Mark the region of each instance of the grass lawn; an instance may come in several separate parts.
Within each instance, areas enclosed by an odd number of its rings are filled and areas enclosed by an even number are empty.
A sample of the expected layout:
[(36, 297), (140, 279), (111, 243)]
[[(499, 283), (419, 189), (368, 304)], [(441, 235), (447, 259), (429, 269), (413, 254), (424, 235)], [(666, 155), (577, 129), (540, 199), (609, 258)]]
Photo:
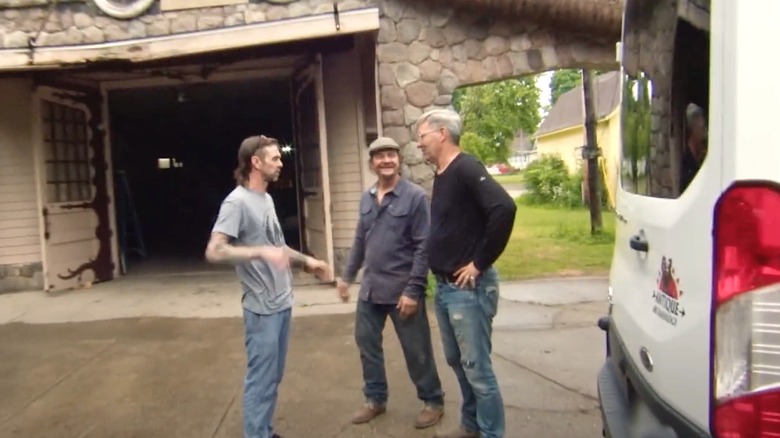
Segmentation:
[(599, 275), (607, 274), (612, 257), (614, 238), (614, 215), (610, 212), (602, 212), (604, 230), (601, 235), (591, 237), (589, 213), (587, 209), (561, 209), (549, 207), (519, 205), (514, 230), (506, 249), (496, 264), (502, 280), (513, 280), (539, 277), (562, 276)]
[(505, 184), (519, 184), (523, 183), (523, 177), (522, 173), (517, 172), (512, 174), (494, 175), (494, 179), (500, 184), (504, 185)]

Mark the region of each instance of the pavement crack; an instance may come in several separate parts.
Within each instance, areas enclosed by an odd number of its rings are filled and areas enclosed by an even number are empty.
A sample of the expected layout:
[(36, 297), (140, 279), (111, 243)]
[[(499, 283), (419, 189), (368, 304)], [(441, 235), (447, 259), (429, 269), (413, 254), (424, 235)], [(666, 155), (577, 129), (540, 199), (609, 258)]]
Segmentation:
[(93, 424), (88, 428), (81, 434), (77, 437), (80, 438), (84, 438), (88, 436), (91, 432), (93, 430), (94, 430), (97, 425), (98, 424)]
[(592, 327), (597, 328), (597, 324), (592, 322), (583, 322), (579, 323), (566, 323), (555, 326), (552, 326), (548, 323), (536, 325), (525, 325), (503, 326), (494, 327), (494, 332), (514, 332), (521, 331), (525, 332), (544, 331), (565, 330), (572, 329), (587, 328)]
[(336, 438), (341, 437), (345, 434), (347, 430), (352, 424), (348, 422), (349, 423), (345, 423), (332, 437), (332, 438)]
[(538, 413), (542, 414), (547, 413), (571, 413), (590, 414), (599, 409), (598, 405), (593, 406), (589, 408), (561, 409), (533, 408), (520, 406), (511, 404), (504, 403), (504, 408), (514, 410), (530, 413)]
[(19, 314), (8, 320), (8, 323), (11, 323), (16, 322), (26, 315), (26, 312), (23, 312)]
[(37, 395), (27, 403), (20, 408), (8, 415), (0, 421), (1, 426), (23, 412), (34, 403), (45, 396), (57, 387), (63, 382), (88, 365), (94, 362), (116, 343), (119, 338), (114, 338), (104, 347), (87, 360), (83, 362), (61, 377), (49, 387)]
[(598, 398), (572, 387), (568, 386), (553, 379), (524, 365), (519, 362), (499, 353), (493, 352), (495, 356), (501, 359), (527, 371), (567, 391), (578, 395), (589, 400), (598, 402)]
[(228, 414), (235, 402), (238, 396), (240, 389), (239, 387), (234, 393), (227, 405), (214, 431), (210, 437), (213, 438), (217, 435), (224, 423), (226, 419)]
[(596, 300), (588, 300), (576, 301), (561, 303), (548, 303), (540, 301), (528, 300), (529, 301), (514, 300), (510, 300), (506, 299), (504, 300), (515, 304), (519, 304), (528, 305), (552, 309), (560, 309), (568, 307), (588, 304), (605, 302), (606, 298), (603, 300), (600, 299)]

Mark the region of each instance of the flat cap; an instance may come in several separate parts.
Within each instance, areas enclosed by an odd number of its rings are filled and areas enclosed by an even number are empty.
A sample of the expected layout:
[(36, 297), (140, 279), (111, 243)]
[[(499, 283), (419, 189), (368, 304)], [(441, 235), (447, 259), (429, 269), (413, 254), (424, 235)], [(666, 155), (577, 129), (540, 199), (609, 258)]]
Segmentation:
[(400, 147), (393, 138), (385, 137), (379, 137), (369, 145), (368, 151), (370, 155), (377, 151), (384, 150), (393, 150), (400, 151)]

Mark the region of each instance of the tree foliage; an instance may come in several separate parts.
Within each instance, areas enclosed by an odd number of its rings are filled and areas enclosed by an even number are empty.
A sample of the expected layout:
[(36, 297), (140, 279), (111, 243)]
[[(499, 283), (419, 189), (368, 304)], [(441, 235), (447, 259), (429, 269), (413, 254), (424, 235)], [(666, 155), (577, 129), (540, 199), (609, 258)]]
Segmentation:
[(573, 89), (582, 83), (581, 70), (575, 69), (561, 69), (554, 72), (550, 80), (551, 104), (555, 103), (561, 95)]
[(453, 104), (462, 116), (464, 125), (461, 143), (464, 150), (475, 155), (485, 164), (505, 163), (509, 155), (509, 148), (517, 130), (521, 129), (530, 134), (535, 132), (541, 120), (540, 111), (540, 91), (536, 85), (536, 76), (523, 77), (464, 88), (456, 91)]

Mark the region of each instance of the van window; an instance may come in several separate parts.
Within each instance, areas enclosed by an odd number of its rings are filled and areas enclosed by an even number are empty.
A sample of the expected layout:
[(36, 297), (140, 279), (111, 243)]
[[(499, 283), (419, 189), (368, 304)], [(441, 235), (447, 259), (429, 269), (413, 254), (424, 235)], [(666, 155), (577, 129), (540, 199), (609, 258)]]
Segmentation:
[(627, 2), (623, 42), (622, 69), (623, 74), (621, 111), (622, 151), (620, 163), (621, 185), (624, 190), (641, 195), (665, 198), (677, 198), (696, 176), (701, 166), (706, 164), (709, 96), (709, 2), (704, 0), (667, 0), (656, 2)]

